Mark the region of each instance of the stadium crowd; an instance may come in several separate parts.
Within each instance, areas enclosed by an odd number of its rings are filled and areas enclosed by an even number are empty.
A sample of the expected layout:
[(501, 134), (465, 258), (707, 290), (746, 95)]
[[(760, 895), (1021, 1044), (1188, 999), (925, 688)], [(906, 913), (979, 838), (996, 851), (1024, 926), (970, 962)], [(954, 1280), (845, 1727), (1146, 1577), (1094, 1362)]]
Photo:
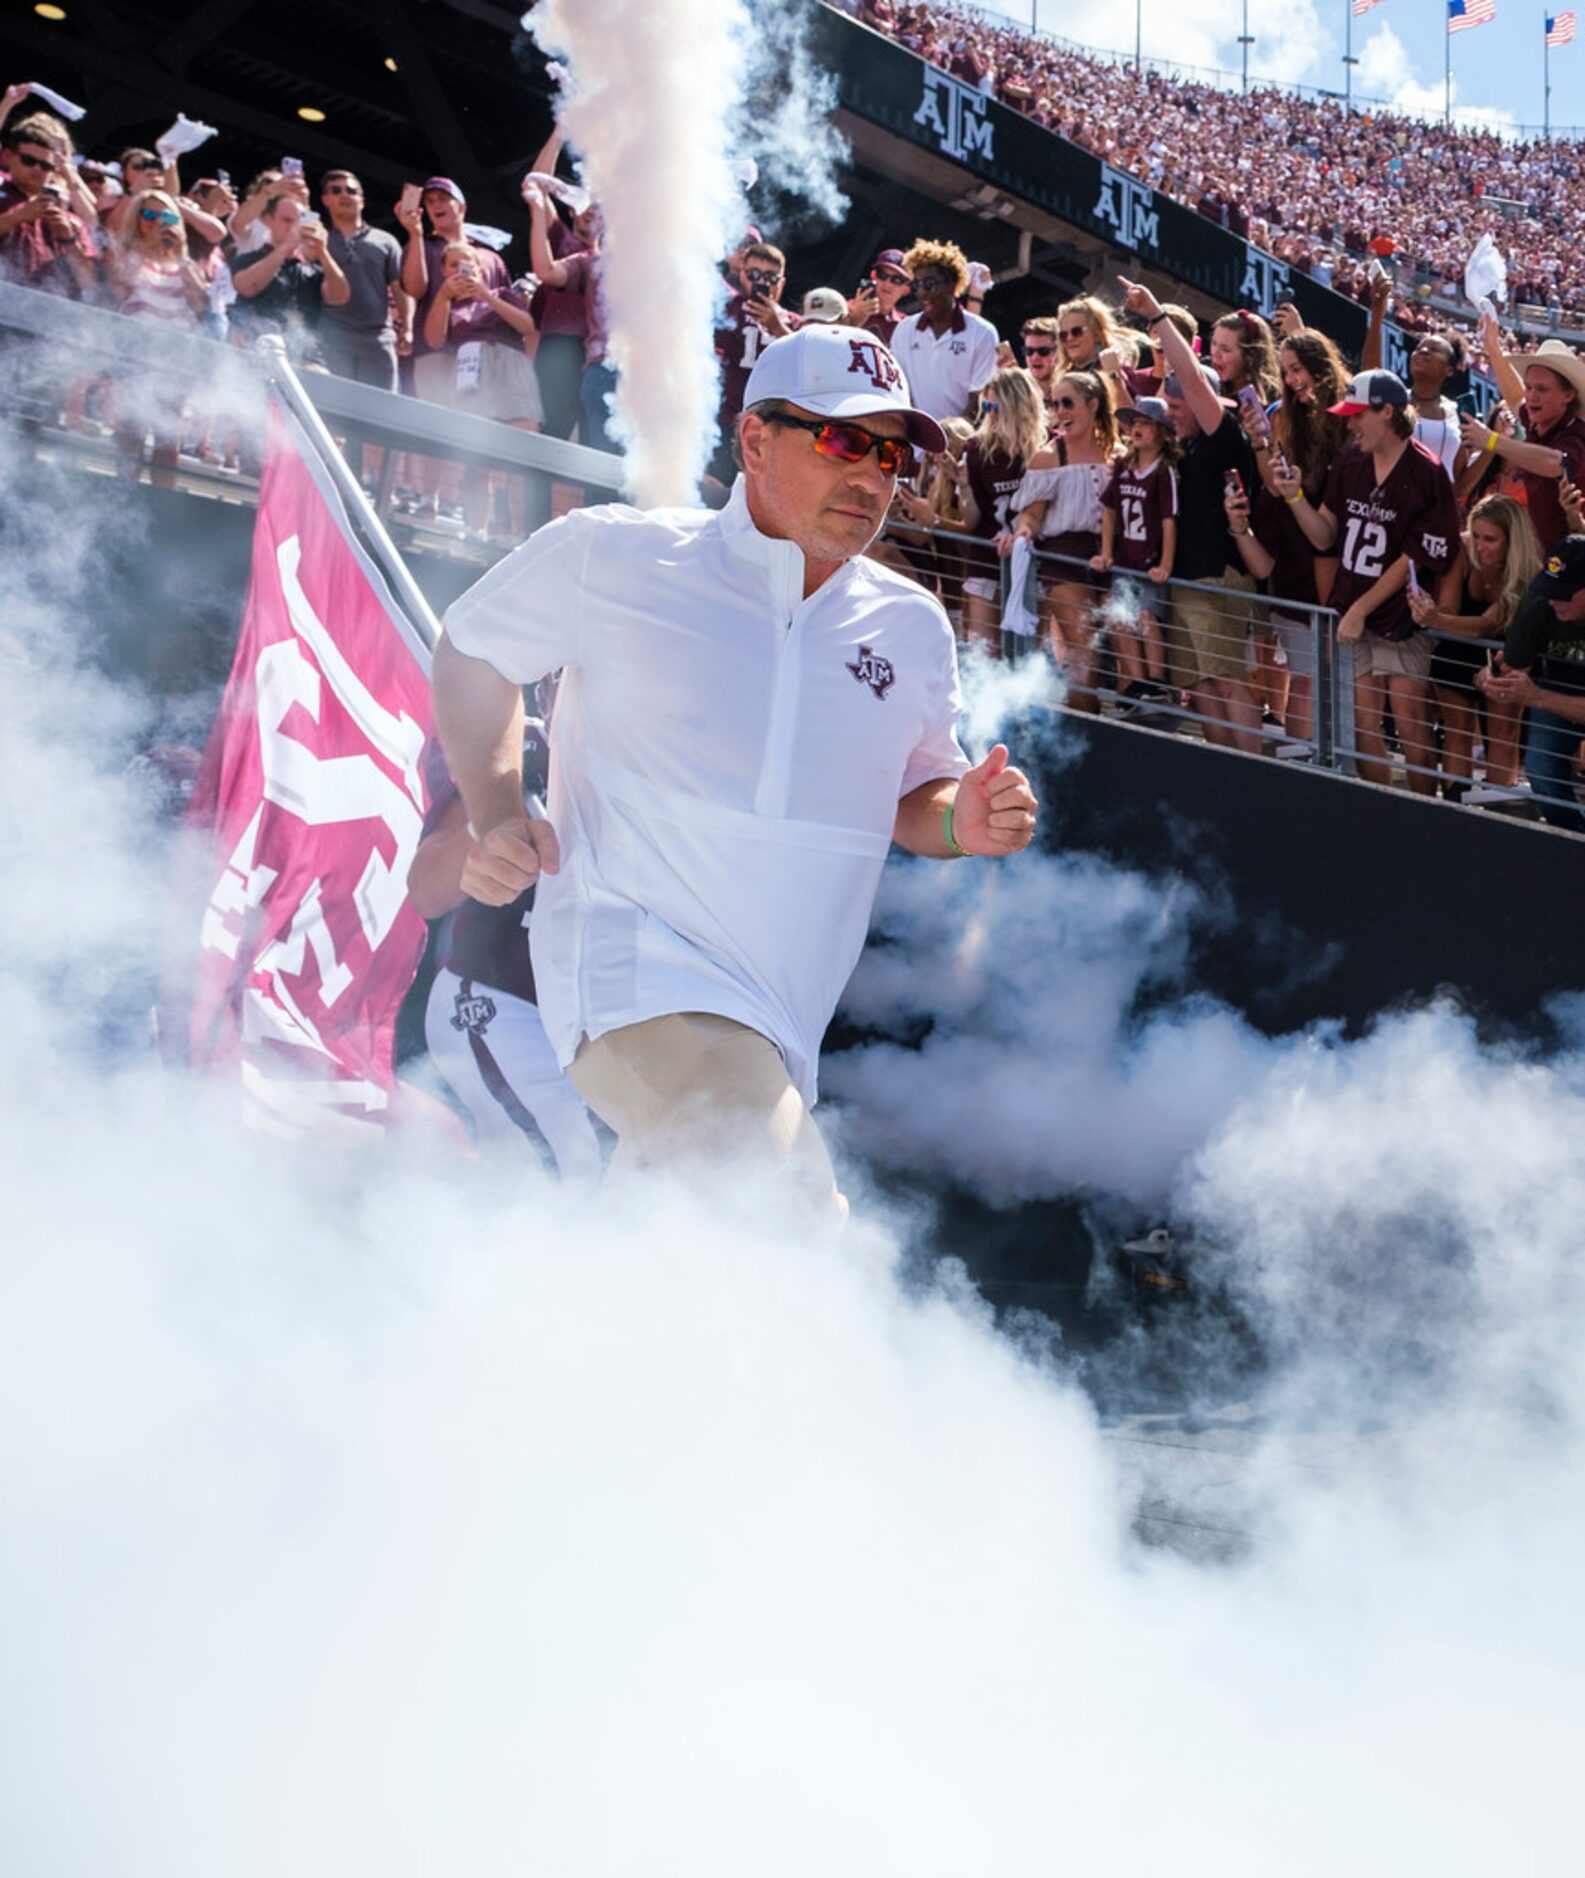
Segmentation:
[[(1488, 314), (1471, 349), (1457, 332), (1422, 332), (1404, 382), (1379, 368), (1390, 281), (1365, 283), (1373, 318), (1363, 358), (1347, 362), (1288, 305), (1274, 319), (1234, 308), (1209, 325), (1125, 280), (1111, 296), (1074, 298), (1003, 336), (982, 311), (993, 281), (951, 242), (894, 230), (853, 296), (814, 283), (790, 298), (786, 255), (752, 227), (723, 264), (726, 292), (714, 343), (722, 369), (719, 439), (704, 492), (719, 503), (734, 478), (733, 437), (750, 374), (766, 346), (810, 320), (846, 325), (891, 349), (949, 446), (901, 473), (878, 554), (940, 595), (963, 638), (996, 656), (1006, 644), (1043, 642), (1068, 677), (1070, 707), (1198, 726), (1209, 740), (1242, 751), (1313, 743), (1318, 609), (1332, 607), (1351, 660), (1357, 767), (1368, 778), (1462, 801), (1478, 782), (1511, 793), (1523, 767), (1542, 815), (1581, 828), (1572, 788), (1580, 727), (1541, 699), (1574, 692), (1557, 631), (1536, 631), (1531, 586), (1585, 526), (1585, 358), (1554, 339), (1527, 353)], [(554, 134), (524, 182), (532, 273), (514, 281), (491, 231), (470, 225), (462, 189), (443, 175), (407, 185), (390, 211), (398, 234), (370, 225), (359, 177), (343, 168), (311, 181), (288, 161), (236, 189), (222, 172), (184, 186), (172, 151), (128, 148), (114, 162), (78, 158), (67, 126), (15, 86), (6, 95), (0, 155), (0, 277), (242, 345), (276, 332), (300, 364), (610, 450), (598, 206), (555, 174), (562, 141)], [(958, 15), (864, 0), (866, 17), (1002, 87), (1049, 48)], [(170, 481), (183, 444), (216, 460), (235, 455), (234, 438), (150, 432), (106, 380), (74, 384), (62, 422), (116, 432), (128, 472)], [(411, 456), (403, 502), (512, 539), (523, 531), (486, 479)], [(1294, 208), (1226, 176), (1197, 172), (1181, 153), (1174, 159), (1202, 206), (1284, 225)], [(1060, 128), (1100, 135), (1114, 108), (1105, 85), (1155, 83), (1093, 64), (1094, 99), (1057, 66)], [(1475, 357), (1494, 374), (1503, 397), (1483, 424), (1455, 402)], [(1379, 227), (1363, 208), (1329, 255), (1337, 267)], [(1529, 654), (1505, 674), (1496, 650), (1513, 628)], [(1179, 120), (1151, 112), (1154, 133)], [(1470, 224), (1442, 252), (1468, 245)]]
[(836, 0), (848, 12), (942, 68), (1334, 288), (1366, 301), (1371, 254), (1393, 256), (1405, 282), (1394, 316), (1412, 328), (1425, 319), (1415, 287), (1457, 297), (1463, 265), (1481, 232), (1493, 232), (1509, 256), (1512, 298), (1571, 328), (1585, 331), (1585, 150), (1569, 139), (1511, 142), (1490, 129), (1446, 127), (1390, 112), (1347, 110), (1342, 101), (1265, 87), (1243, 94), (1106, 60), (973, 11), (912, 0)]

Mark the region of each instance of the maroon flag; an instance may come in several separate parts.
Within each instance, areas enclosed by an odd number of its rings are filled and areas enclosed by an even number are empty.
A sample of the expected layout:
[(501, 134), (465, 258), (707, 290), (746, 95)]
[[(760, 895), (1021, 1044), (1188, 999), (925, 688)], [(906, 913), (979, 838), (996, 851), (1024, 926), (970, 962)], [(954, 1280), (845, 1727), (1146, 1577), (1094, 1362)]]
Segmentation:
[(428, 803), (421, 756), (432, 725), (428, 651), (356, 539), (336, 490), (292, 415), (272, 399), (247, 605), (234, 664), (205, 758), (188, 825), (212, 831), (214, 847), (200, 937), (190, 1043), (193, 1065), (238, 1074), (248, 1121), (280, 1132), (383, 1124), (391, 1102), (395, 1016), (425, 945), (426, 924), (407, 899), (406, 878)]

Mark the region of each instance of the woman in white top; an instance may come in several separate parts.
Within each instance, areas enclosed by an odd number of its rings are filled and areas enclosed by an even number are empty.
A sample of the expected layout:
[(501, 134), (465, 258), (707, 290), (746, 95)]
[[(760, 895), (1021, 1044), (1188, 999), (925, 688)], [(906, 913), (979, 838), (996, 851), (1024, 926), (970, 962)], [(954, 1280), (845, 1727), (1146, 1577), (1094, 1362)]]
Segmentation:
[(1461, 449), (1461, 418), (1457, 405), (1444, 394), (1447, 382), (1464, 364), (1464, 342), (1458, 335), (1427, 333), (1419, 336), (1409, 362), (1411, 406), (1415, 419), (1414, 438), (1439, 460), (1450, 477), (1456, 479)]
[(1108, 383), (1095, 372), (1070, 372), (1056, 383), (1052, 402), (1053, 436), (1045, 448), (1031, 459), (1014, 501), (1015, 522), (1002, 548), (1010, 553), (1013, 537), (1020, 535), (1047, 553), (1064, 557), (1062, 562), (1045, 564), (1050, 577), (1040, 601), (1053, 655), (1068, 679), (1070, 708), (1094, 714), (1100, 705), (1093, 687), (1095, 633), (1091, 614), (1096, 588), (1088, 563), (1099, 547), (1102, 518), (1101, 497), (1107, 485), (1117, 444), (1116, 422)]
[[(163, 190), (149, 188), (132, 196), (107, 257), (107, 274), (121, 312), (189, 332), (197, 332), (209, 301), (209, 283), (188, 253), (184, 222), (175, 200)], [(139, 474), (144, 438), (152, 429), (151, 480), (157, 486), (174, 487), (180, 428), (180, 410), (148, 408), (162, 390), (157, 374), (152, 370), (120, 387), (116, 423), (123, 473), (135, 479)]]

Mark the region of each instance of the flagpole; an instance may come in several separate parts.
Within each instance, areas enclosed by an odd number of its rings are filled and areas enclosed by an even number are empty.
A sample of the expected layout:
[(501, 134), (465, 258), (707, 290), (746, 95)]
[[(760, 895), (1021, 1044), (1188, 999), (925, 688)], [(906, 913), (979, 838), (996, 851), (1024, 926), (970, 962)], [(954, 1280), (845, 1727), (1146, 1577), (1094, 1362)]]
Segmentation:
[(1345, 53), (1343, 62), (1345, 66), (1345, 114), (1351, 110), (1352, 71), (1355, 62), (1352, 53), (1352, 27), (1353, 9), (1352, 0), (1344, 0), (1345, 8)]
[(1544, 90), (1543, 116), (1544, 120), (1543, 132), (1544, 140), (1550, 140), (1550, 36), (1547, 30), (1547, 18), (1544, 14), (1543, 25)]
[(1445, 60), (1445, 100), (1444, 123), (1445, 127), (1450, 127), (1451, 117), (1451, 46), (1452, 34), (1449, 29), (1451, 23), (1444, 10)]
[(290, 363), (284, 342), (276, 333), (262, 336), (255, 344), (271, 386), (297, 421), (349, 513), (366, 538), (367, 545), (418, 635), (432, 653), (441, 635), (441, 625), (412, 574)]

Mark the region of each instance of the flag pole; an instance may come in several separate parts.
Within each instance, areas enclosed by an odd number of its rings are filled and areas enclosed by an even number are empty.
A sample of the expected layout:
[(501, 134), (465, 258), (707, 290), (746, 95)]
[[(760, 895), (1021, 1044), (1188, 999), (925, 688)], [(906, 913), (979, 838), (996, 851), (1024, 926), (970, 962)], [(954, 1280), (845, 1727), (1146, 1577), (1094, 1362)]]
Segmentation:
[(1445, 12), (1444, 21), (1445, 53), (1445, 99), (1444, 122), (1445, 128), (1450, 127), (1451, 117), (1451, 46), (1452, 34), (1449, 29), (1451, 23)]
[(1544, 14), (1543, 24), (1544, 94), (1543, 117), (1543, 137), (1547, 142), (1550, 138), (1550, 36), (1547, 30), (1548, 20)]
[(1352, 71), (1355, 63), (1352, 52), (1352, 27), (1353, 9), (1352, 0), (1344, 0), (1345, 8), (1345, 53), (1344, 57), (1345, 73), (1345, 114), (1351, 110)]
[(256, 347), (270, 385), (298, 423), (341, 500), (366, 539), (367, 545), (417, 634), (432, 653), (441, 635), (441, 625), (368, 497), (303, 386), (290, 361), (283, 341), (277, 333), (260, 337)]

